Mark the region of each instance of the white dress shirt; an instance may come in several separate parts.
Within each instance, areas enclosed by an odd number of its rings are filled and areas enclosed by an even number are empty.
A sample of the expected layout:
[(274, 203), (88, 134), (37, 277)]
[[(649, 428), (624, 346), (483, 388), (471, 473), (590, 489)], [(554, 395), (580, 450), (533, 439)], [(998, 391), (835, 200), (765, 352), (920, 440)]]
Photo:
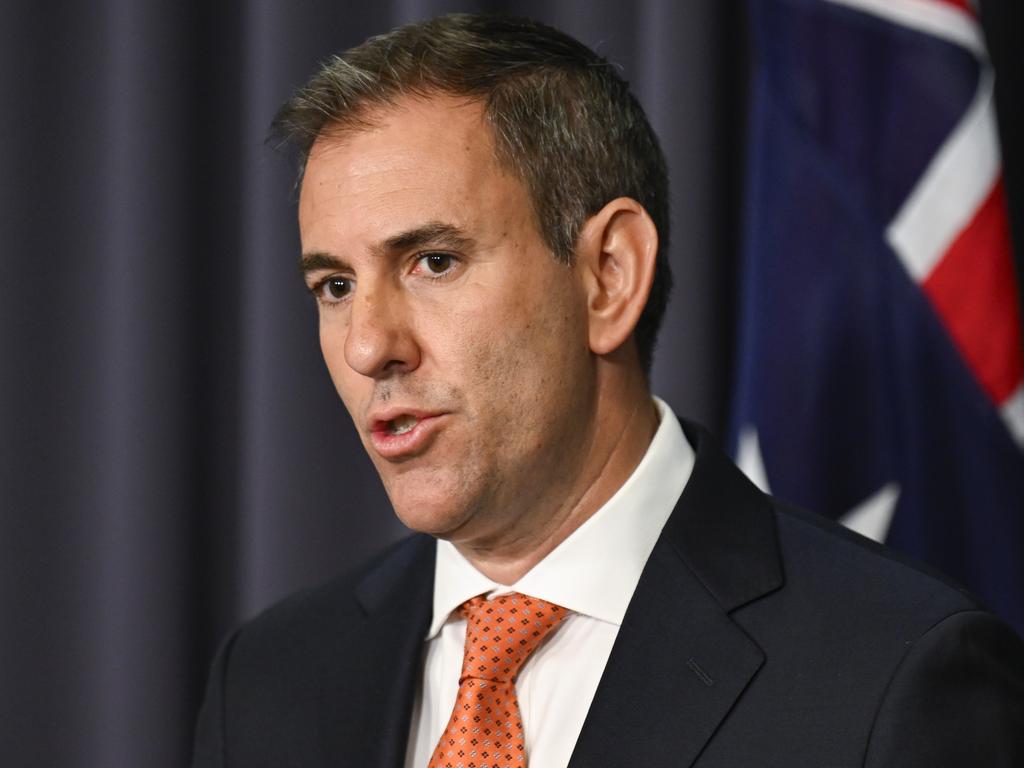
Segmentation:
[(458, 692), (467, 624), (456, 610), (464, 601), (486, 592), (488, 597), (507, 592), (518, 592), (561, 605), (572, 612), (522, 665), (516, 686), (522, 717), (529, 768), (564, 768), (568, 763), (627, 608), (647, 560), (692, 471), (695, 456), (670, 408), (654, 397), (661, 421), (647, 452), (630, 477), (602, 507), (514, 585), (502, 586), (477, 571), (448, 541), (438, 540), (434, 585), (432, 622), (426, 637), (423, 675), (414, 704), (405, 768), (425, 768), (450, 718)]

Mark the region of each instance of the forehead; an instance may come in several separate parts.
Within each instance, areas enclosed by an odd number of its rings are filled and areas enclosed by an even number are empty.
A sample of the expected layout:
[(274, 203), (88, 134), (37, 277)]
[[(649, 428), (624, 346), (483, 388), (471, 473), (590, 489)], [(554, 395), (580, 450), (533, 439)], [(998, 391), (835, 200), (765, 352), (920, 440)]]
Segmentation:
[(318, 222), (341, 217), (348, 224), (387, 224), (387, 220), (409, 215), (462, 224), (488, 207), (528, 204), (524, 185), (497, 161), (492, 133), (481, 102), (446, 96), (410, 98), (370, 112), (364, 117), (368, 127), (338, 132), (325, 131), (315, 142), (309, 154), (301, 190), (299, 208), (300, 227), (304, 232)]

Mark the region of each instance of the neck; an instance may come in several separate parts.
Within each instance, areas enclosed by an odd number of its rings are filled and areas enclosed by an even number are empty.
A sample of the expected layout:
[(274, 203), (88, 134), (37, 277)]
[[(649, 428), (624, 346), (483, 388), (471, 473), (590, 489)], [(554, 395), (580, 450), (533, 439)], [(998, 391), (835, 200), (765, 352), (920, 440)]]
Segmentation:
[(594, 421), (593, 437), (579, 473), (563, 498), (547, 506), (549, 513), (542, 515), (533, 510), (521, 516), (515, 530), (504, 531), (500, 538), (487, 542), (453, 542), (462, 555), (479, 571), (496, 582), (507, 585), (515, 583), (560, 544), (609, 500), (631, 475), (646, 453), (658, 425), (658, 413), (649, 393), (644, 376), (637, 375), (597, 397), (597, 415)]

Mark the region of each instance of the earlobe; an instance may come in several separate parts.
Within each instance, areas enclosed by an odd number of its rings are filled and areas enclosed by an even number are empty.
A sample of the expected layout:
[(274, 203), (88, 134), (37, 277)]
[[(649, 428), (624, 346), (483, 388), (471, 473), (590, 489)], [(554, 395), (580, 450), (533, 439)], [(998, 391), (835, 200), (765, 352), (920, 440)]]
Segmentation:
[(640, 203), (630, 198), (615, 198), (586, 222), (579, 240), (578, 257), (584, 270), (589, 321), (589, 341), (592, 352), (598, 355), (608, 355), (621, 347), (633, 333), (648, 298), (653, 280), (658, 243), (657, 230), (650, 216)]

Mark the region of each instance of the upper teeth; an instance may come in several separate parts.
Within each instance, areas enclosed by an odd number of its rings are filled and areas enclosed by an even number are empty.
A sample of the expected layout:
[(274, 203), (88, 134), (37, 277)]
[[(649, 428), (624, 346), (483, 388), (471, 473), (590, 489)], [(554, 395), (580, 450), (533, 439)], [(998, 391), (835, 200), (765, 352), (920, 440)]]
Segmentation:
[(391, 421), (389, 427), (389, 431), (394, 435), (398, 435), (403, 434), (413, 429), (418, 422), (417, 418), (410, 415), (404, 415), (396, 418)]

